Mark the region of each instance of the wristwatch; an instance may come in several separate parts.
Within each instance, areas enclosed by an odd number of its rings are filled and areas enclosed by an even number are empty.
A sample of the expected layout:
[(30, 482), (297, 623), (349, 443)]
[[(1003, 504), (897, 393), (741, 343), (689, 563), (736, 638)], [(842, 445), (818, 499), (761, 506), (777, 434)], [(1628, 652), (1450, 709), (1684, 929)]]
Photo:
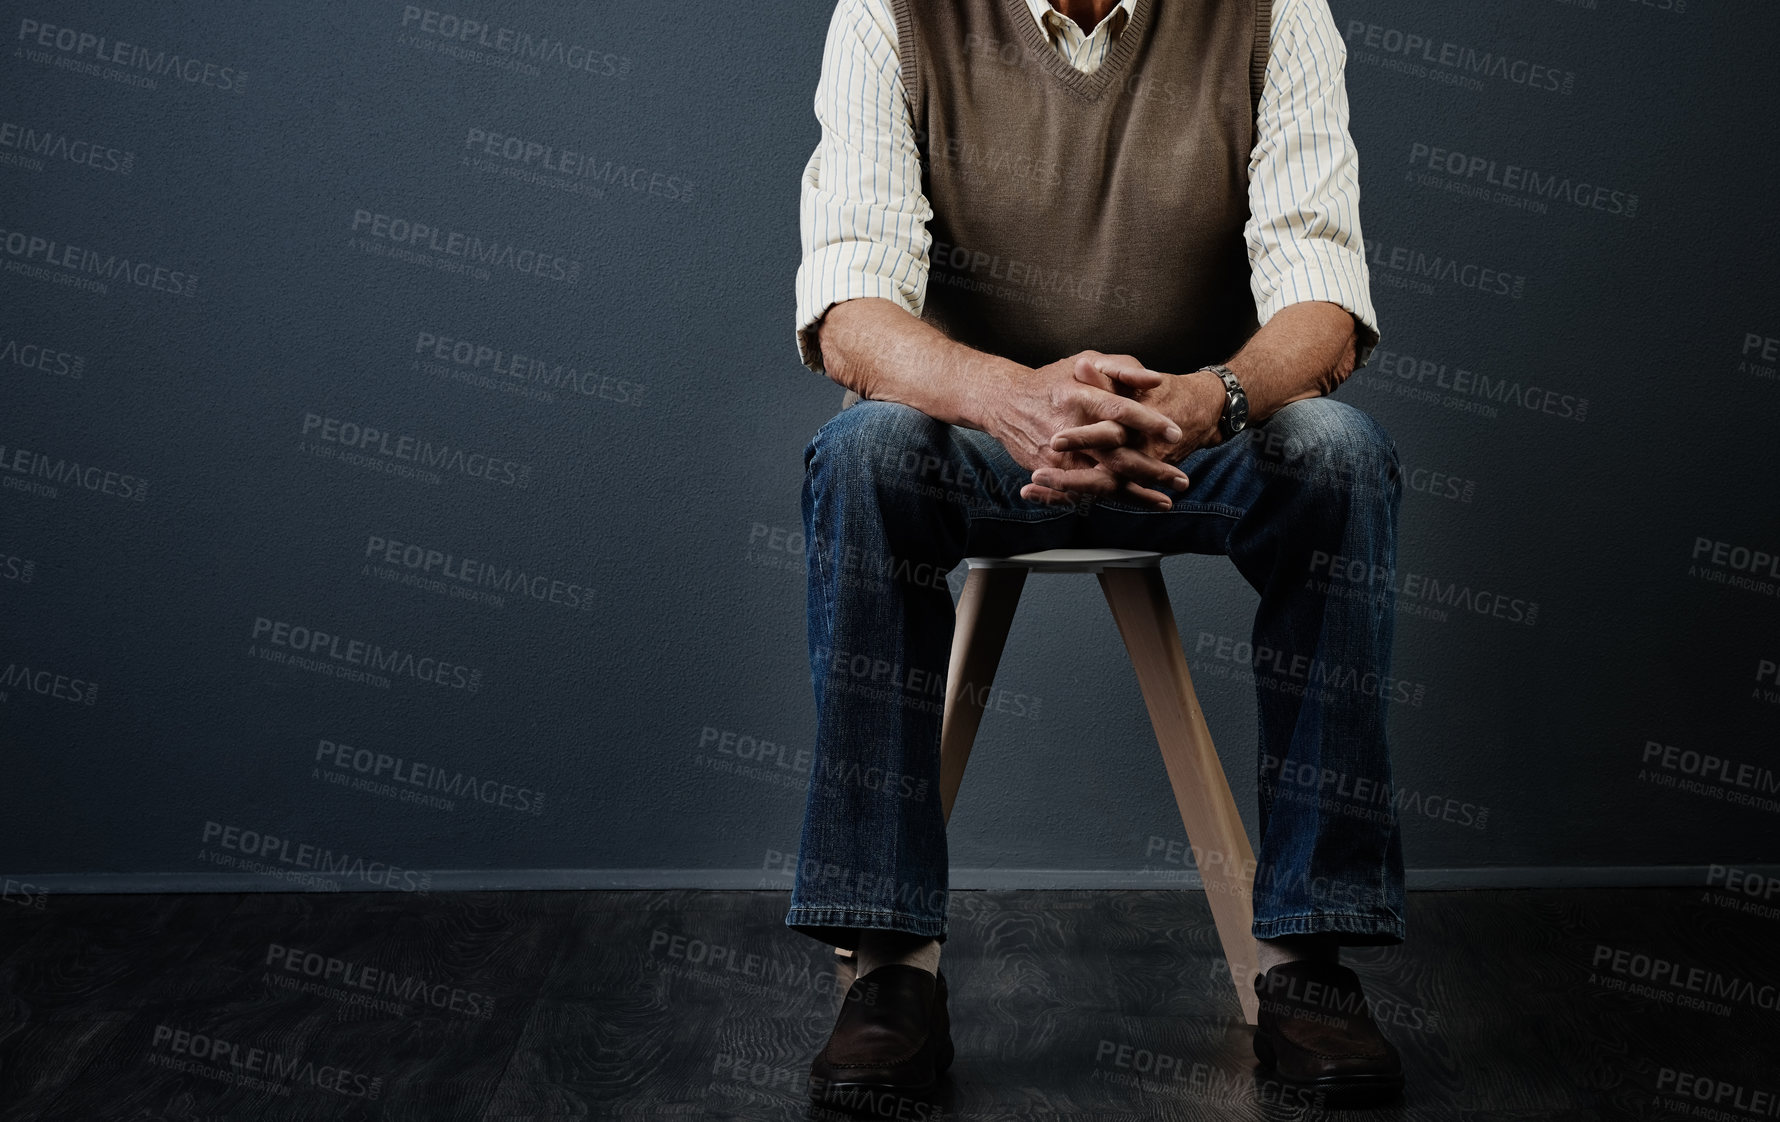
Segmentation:
[(1212, 364), (1199, 369), (1214, 372), (1224, 383), (1226, 394), (1225, 402), (1218, 421), (1218, 431), (1223, 440), (1227, 441), (1248, 427), (1248, 401), (1243, 387), (1232, 371), (1223, 364)]

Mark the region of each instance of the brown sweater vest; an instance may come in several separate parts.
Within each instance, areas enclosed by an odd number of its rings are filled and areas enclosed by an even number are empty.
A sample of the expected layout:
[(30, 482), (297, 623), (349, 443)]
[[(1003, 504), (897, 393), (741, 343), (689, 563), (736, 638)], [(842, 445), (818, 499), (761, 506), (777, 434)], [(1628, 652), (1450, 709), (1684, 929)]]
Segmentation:
[(1257, 328), (1243, 228), (1249, 214), (1247, 170), (1269, 41), (1272, 0), (1137, 0), (1130, 19), (1093, 75), (1077, 71), (1048, 41), (1023, 0), (893, 0), (900, 60), (922, 162), (924, 192), (932, 206), (930, 272), (922, 318), (959, 342), (1036, 368), (1085, 349), (1132, 354), (1152, 369), (1180, 373), (1229, 358)]

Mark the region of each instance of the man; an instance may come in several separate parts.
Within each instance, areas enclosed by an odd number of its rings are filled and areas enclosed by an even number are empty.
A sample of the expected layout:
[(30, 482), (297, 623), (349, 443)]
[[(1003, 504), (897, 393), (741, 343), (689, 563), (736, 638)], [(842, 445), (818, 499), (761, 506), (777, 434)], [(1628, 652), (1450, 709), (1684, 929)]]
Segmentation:
[[(1357, 159), (1347, 128), (1343, 43), (1322, 0), (838, 0), (814, 104), (824, 133), (803, 174), (797, 341), (803, 362), (851, 391), (804, 451), (809, 641), (819, 729), (788, 926), (856, 953), (856, 979), (810, 1076), (813, 1095), (834, 1104), (930, 1088), (953, 1059), (939, 946), (946, 936), (947, 847), (938, 793), (940, 704), (953, 624), (949, 588), (909, 574), (949, 572), (965, 555), (1098, 546), (1226, 554), (1261, 596), (1252, 634), (1260, 725), (1260, 832), (1253, 932), (1261, 947), (1256, 1055), (1281, 1080), (1337, 1095), (1399, 1089), (1400, 1058), (1370, 1019), (1358, 979), (1337, 961), (1339, 946), (1396, 944), (1404, 938), (1401, 856), (1385, 734), (1400, 474), (1394, 442), (1370, 416), (1328, 396), (1379, 341), (1359, 227)], [(1336, 777), (1307, 792), (1299, 775)]]

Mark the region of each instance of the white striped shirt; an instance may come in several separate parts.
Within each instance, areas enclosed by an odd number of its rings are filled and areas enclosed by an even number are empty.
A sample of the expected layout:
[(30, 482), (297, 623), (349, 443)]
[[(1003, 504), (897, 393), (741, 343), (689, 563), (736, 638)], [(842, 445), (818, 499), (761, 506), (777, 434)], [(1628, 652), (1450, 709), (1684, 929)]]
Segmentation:
[[(865, 296), (883, 297), (920, 316), (928, 280), (931, 206), (922, 191), (920, 159), (897, 50), (897, 30), (889, 0), (836, 0), (813, 105), (823, 133), (802, 174), (800, 216), (802, 258), (796, 276), (796, 339), (800, 358), (811, 371), (824, 372), (810, 330), (838, 301)], [(1249, 169), (1247, 241), (1251, 289), (1260, 323), (1290, 303), (1320, 299), (1343, 306), (1357, 318), (1357, 365), (1364, 365), (1379, 338), (1359, 220), (1358, 157), (1348, 130), (1348, 105), (1343, 76), (1347, 52), (1326, 0), (1273, 0), (1269, 53)], [(1078, 69), (1092, 73), (1129, 19), (1136, 0), (1123, 0), (1087, 34), (1045, 0), (1025, 0), (1053, 45)]]
[(1121, 0), (1096, 26), (1091, 34), (1085, 35), (1076, 22), (1056, 9), (1046, 0), (1026, 0), (1029, 9), (1054, 46), (1078, 69), (1090, 74), (1099, 67), (1106, 53), (1133, 13), (1136, 0)]

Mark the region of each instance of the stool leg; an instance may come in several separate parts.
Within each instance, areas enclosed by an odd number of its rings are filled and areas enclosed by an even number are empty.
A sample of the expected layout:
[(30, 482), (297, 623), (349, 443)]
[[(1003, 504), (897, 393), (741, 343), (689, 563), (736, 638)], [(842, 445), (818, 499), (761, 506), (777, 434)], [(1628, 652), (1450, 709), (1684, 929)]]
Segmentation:
[(1184, 825), (1191, 843), (1245, 1021), (1256, 1024), (1258, 1000), (1251, 982), (1258, 971), (1258, 949), (1253, 935), (1252, 877), (1255, 865), (1252, 850), (1196, 696), (1160, 568), (1106, 568), (1097, 574), (1137, 674)]
[(948, 822), (965, 769), (1028, 571), (1019, 567), (971, 568), (957, 606), (942, 721), (940, 795), (943, 812)]

